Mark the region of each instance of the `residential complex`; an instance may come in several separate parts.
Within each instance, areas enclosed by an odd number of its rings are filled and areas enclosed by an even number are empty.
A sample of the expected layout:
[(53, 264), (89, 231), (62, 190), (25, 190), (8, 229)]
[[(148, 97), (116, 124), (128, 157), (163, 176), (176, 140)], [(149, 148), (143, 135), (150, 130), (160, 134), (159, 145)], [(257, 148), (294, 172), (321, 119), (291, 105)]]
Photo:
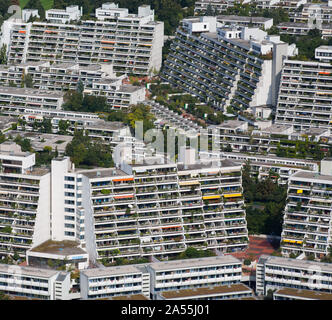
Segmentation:
[(77, 24), (54, 22), (32, 22), (28, 23), (10, 20), (6, 20), (2, 27), (2, 44), (8, 44), (8, 64), (14, 64), (38, 61), (48, 61), (52, 63), (78, 63), (82, 66), (87, 66), (93, 63), (101, 63), (113, 66), (114, 71), (121, 74), (134, 74), (145, 76), (159, 70), (161, 66), (163, 39), (163, 22), (154, 21), (154, 13), (149, 6), (142, 6), (138, 8), (139, 15), (124, 13), (118, 16), (117, 8), (113, 8), (108, 4), (103, 4), (108, 14), (108, 19), (86, 20), (80, 20)]
[(304, 160), (291, 158), (275, 157), (277, 156), (252, 155), (243, 153), (231, 152), (200, 152), (199, 154), (202, 159), (228, 159), (243, 166), (248, 164), (250, 168), (250, 172), (251, 176), (256, 178), (259, 180), (263, 180), (269, 177), (281, 185), (287, 184), (290, 177), (295, 173), (299, 171), (310, 172), (319, 172), (319, 164), (314, 161)]
[(100, 64), (91, 64), (87, 66), (81, 66), (76, 63), (65, 63), (51, 64), (48, 62), (37, 61), (17, 65), (3, 66), (0, 69), (0, 84), (7, 86), (16, 86), (20, 87), (24, 85), (28, 75), (31, 77), (32, 87), (39, 90), (45, 90), (59, 92), (78, 89), (78, 85), (81, 81), (86, 95), (95, 95), (105, 97), (111, 108), (116, 109), (126, 108), (130, 105), (136, 104), (145, 100), (145, 88), (122, 83), (125, 76), (117, 77), (112, 73), (112, 66)]
[(323, 143), (329, 141), (330, 131), (328, 128), (308, 128), (306, 132), (306, 136), (303, 136), (303, 132), (298, 132), (289, 124), (278, 124), (267, 121), (262, 123), (266, 126), (256, 129), (250, 128), (249, 130), (248, 122), (236, 120), (228, 120), (219, 125), (212, 125), (208, 127), (207, 134), (213, 146), (213, 151), (226, 151), (226, 146), (230, 147), (232, 152), (238, 152), (259, 155), (266, 155), (275, 156), (278, 146), (286, 146), (289, 142), (296, 141), (304, 141), (307, 136), (311, 141)]
[(161, 296), (165, 293), (173, 293), (179, 290), (185, 290), (197, 288), (204, 288), (237, 284), (241, 281), (242, 269), (242, 263), (237, 259), (229, 255), (206, 258), (182, 260), (178, 261), (158, 262), (149, 264), (148, 269), (151, 275), (151, 297), (154, 299), (161, 299)]
[(303, 5), (302, 11), (293, 15), (291, 15), (291, 19), (295, 22), (309, 23), (313, 24), (313, 23), (319, 26), (323, 24), (331, 24), (332, 22), (332, 1), (328, 0), (328, 1), (320, 3), (314, 3), (310, 2)]
[(68, 300), (72, 298), (69, 294), (70, 286), (70, 273), (63, 273), (60, 271), (29, 267), (22, 267), (11, 265), (0, 264), (0, 290), (5, 294), (13, 295), (17, 297), (36, 300)]
[(188, 165), (178, 164), (132, 165), (122, 170), (107, 169), (101, 170), (78, 171), (84, 176), (83, 181), (88, 192), (82, 199), (91, 199), (92, 205), (88, 202), (85, 211), (93, 215), (93, 225), (95, 237), (93, 245), (93, 253), (96, 259), (102, 259), (111, 260), (118, 257), (148, 257), (152, 255), (162, 258), (179, 253), (189, 246), (204, 249), (217, 249), (223, 252), (229, 252), (243, 250), (247, 245), (247, 232), (241, 182), (241, 166), (226, 160), (214, 165)]
[(279, 24), (278, 23), (277, 27), (279, 30), (279, 34), (286, 34), (300, 36), (308, 35), (309, 31), (315, 29), (319, 29), (321, 33), (323, 39), (327, 40), (331, 38), (332, 36), (332, 23), (328, 24), (323, 24), (319, 26), (317, 25), (311, 25), (310, 23), (292, 22), (283, 22)]
[[(307, 4), (307, 0), (255, 0), (253, 1), (249, 0), (241, 1), (241, 4), (252, 4), (256, 6), (260, 9), (276, 9), (280, 7), (284, 8), (289, 14), (291, 16), (295, 15), (301, 7), (301, 5)], [(239, 2), (232, 0), (197, 0), (195, 3), (195, 7), (194, 9), (195, 15), (205, 14), (208, 8), (214, 13), (219, 14), (225, 12), (228, 8), (232, 7)]]
[(45, 90), (39, 90), (30, 88), (10, 87), (0, 86), (0, 105), (5, 106), (11, 105), (17, 108), (41, 108), (56, 109), (60, 109), (64, 101), (64, 94), (61, 92), (57, 92)]
[(331, 243), (330, 231), (331, 211), (331, 199), (330, 201), (332, 186), (331, 169), (331, 161), (325, 160), (321, 162), (321, 173), (305, 172), (298, 172), (292, 175), (289, 179), (287, 202), (284, 214), (281, 242), (282, 253), (286, 255), (294, 254), (298, 255), (304, 253), (306, 256), (313, 255), (318, 258), (328, 254)]
[(94, 299), (101, 299), (110, 298), (118, 296), (136, 295), (141, 294), (147, 298), (150, 298), (150, 275), (145, 265), (128, 265), (126, 266), (110, 267), (106, 268), (88, 269), (81, 272), (80, 283), (81, 293), (81, 297), (83, 300)]
[(0, 146), (1, 169), (0, 182), (1, 197), (0, 208), (1, 224), (0, 237), (0, 255), (3, 256), (16, 253), (23, 257), (28, 249), (35, 245), (39, 244), (48, 239), (48, 234), (47, 230), (50, 222), (50, 175), (49, 170), (41, 168), (34, 168), (35, 160), (35, 154), (26, 152), (21, 152), (21, 148), (14, 143), (3, 142)]
[[(34, 154), (21, 153), (17, 145), (4, 142), (0, 147), (3, 148), (2, 161), (4, 188), (1, 246), (2, 254), (18, 252), (24, 256), (27, 250), (35, 247), (49, 240), (62, 241), (75, 241), (89, 253), (89, 260), (94, 261), (104, 259), (111, 261), (115, 258), (123, 257), (127, 258), (157, 256), (162, 258), (182, 252), (188, 246), (204, 249), (217, 249), (223, 252), (230, 252), (246, 249), (248, 240), (241, 181), (241, 165), (235, 164), (228, 160), (218, 161), (211, 167), (210, 161), (206, 165), (173, 163), (125, 165), (122, 169), (110, 168), (102, 169), (76, 170), (68, 158), (54, 158), (50, 169), (34, 169)], [(18, 184), (15, 188), (11, 185), (14, 180)]]
[(275, 124), (292, 125), (295, 130), (300, 131), (308, 130), (310, 128), (316, 127), (330, 129), (332, 121), (331, 106), (332, 93), (331, 89), (332, 73), (332, 65), (328, 63), (309, 61), (285, 60), (283, 67), (281, 77), (277, 108), (276, 113)]
[(239, 112), (257, 106), (267, 106), (272, 107), (276, 105), (280, 73), (283, 59), (294, 54), (296, 48), (281, 41), (278, 36), (270, 36), (265, 32), (257, 28), (240, 27), (230, 28), (219, 28), (215, 17), (200, 17), (196, 18), (184, 19), (176, 32), (176, 36), (172, 43), (171, 49), (162, 71), (161, 78), (206, 102), (212, 103), (216, 109), (225, 111), (229, 106)]
[[(232, 0), (199, 0), (195, 6), (195, 16), (183, 19), (174, 34), (164, 38), (164, 22), (155, 21), (160, 8), (142, 4), (134, 14), (114, 3), (104, 3), (83, 21), (83, 7), (71, 5), (64, 9), (49, 9), (42, 20), (35, 8), (23, 9), (22, 19), (10, 18), (2, 23), (0, 41), (0, 112), (0, 203), (0, 261), (9, 264), (0, 263), (0, 291), (14, 299), (71, 300), (262, 300), (268, 298), (276, 300), (332, 300), (332, 266), (322, 261), (331, 261), (332, 163), (331, 109), (332, 85), (332, 47), (325, 44), (315, 48), (315, 61), (300, 61), (296, 45), (281, 41), (279, 35), (270, 34), (276, 26), (281, 34), (306, 35), (316, 26), (322, 33), (322, 40), (332, 36), (331, 17), (332, 2), (315, 4), (302, 0), (244, 0), (240, 5), (250, 4), (270, 11), (281, 8), (288, 12), (290, 21), (275, 25), (272, 18), (222, 15), (238, 3)], [(82, 143), (76, 146), (76, 131), (80, 131), (111, 152), (112, 167), (87, 166), (68, 156), (68, 144), (76, 152), (84, 149)], [(85, 96), (105, 97), (110, 109), (95, 113), (63, 110), (67, 91), (79, 91)], [(142, 116), (156, 127), (155, 134), (171, 130), (178, 139), (167, 143), (171, 150), (153, 149), (159, 137), (153, 142), (132, 135), (133, 120)], [(126, 116), (130, 105), (152, 106), (147, 115), (139, 110)], [(167, 38), (172, 42), (166, 59), (162, 62), (162, 47)], [(254, 183), (246, 191), (242, 185), (242, 173)], [(257, 199), (271, 190), (278, 199)], [(250, 235), (255, 230), (270, 230), (267, 235)], [(259, 236), (268, 245), (257, 246)], [(174, 26), (167, 21), (167, 32)], [(121, 122), (107, 119), (126, 119)]]
[(332, 271), (331, 264), (313, 261), (293, 259), (273, 256), (262, 255), (257, 263), (256, 274), (256, 293), (262, 295), (266, 295), (269, 290), (276, 290), (276, 296), (283, 294), (290, 295), (297, 299), (296, 296), (301, 296), (301, 290), (302, 292), (302, 298), (309, 294), (313, 297), (316, 293), (318, 297), (322, 293), (322, 300), (324, 300), (324, 294), (330, 295), (332, 287), (331, 280), (331, 275)]
[(236, 299), (252, 297), (253, 293), (251, 289), (245, 285), (241, 283), (242, 266), (241, 261), (231, 256), (221, 256), (193, 259), (178, 260), (148, 263), (148, 264), (122, 266), (92, 269), (88, 269), (81, 272), (81, 295), (82, 299), (108, 299), (116, 297), (120, 297), (136, 295), (143, 295), (148, 299), (157, 300), (210, 299), (224, 299)]

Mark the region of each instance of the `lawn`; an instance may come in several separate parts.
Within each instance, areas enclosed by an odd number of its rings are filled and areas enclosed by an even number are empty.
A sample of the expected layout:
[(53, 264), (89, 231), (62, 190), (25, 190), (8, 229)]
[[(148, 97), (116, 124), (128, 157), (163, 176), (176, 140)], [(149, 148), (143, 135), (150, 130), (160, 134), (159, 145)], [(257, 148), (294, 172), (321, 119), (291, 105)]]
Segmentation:
[[(41, 3), (45, 10), (51, 9), (53, 6), (53, 4), (54, 0), (40, 0)], [(20, 3), (20, 7), (23, 8), (24, 8), (29, 1), (30, 0), (21, 0), (19, 1)], [(31, 7), (30, 9), (32, 9)]]

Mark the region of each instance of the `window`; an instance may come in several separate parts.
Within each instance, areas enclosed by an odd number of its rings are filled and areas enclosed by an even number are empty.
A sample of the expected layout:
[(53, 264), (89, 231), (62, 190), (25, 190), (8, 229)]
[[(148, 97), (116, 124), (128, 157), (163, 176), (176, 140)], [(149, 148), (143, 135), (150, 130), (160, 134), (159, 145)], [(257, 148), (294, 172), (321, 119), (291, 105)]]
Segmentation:
[(73, 228), (76, 226), (73, 224), (65, 224), (65, 228)]
[(65, 181), (75, 181), (75, 177), (73, 177), (65, 176)]
[(75, 234), (76, 233), (72, 232), (65, 231), (65, 236), (75, 236)]
[(73, 216), (65, 216), (65, 220), (75, 221), (73, 220), (75, 220), (75, 217)]

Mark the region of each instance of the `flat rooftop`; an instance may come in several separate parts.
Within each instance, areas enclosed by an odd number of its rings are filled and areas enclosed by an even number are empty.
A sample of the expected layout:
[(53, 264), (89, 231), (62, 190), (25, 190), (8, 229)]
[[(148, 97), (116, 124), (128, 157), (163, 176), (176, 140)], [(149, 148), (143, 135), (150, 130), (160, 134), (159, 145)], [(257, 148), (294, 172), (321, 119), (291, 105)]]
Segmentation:
[(114, 168), (106, 168), (108, 169), (102, 168), (97, 168), (95, 169), (86, 170), (78, 169), (77, 170), (76, 172), (82, 174), (90, 179), (98, 178), (102, 178), (128, 176), (124, 171)]
[(265, 128), (259, 131), (263, 133), (269, 132), (267, 133), (271, 134), (284, 134), (285, 129), (286, 130), (288, 130), (293, 127), (290, 125), (286, 125), (274, 124), (269, 127)]
[(66, 69), (76, 67), (76, 66), (79, 67), (79, 64), (76, 63), (64, 62), (63, 63), (59, 63), (53, 64), (48, 68), (53, 69)]
[(188, 165), (182, 164), (178, 164), (178, 170), (180, 171), (193, 170), (197, 170), (210, 168), (212, 170), (217, 168), (218, 170), (222, 168), (232, 167), (236, 167), (240, 165), (232, 160), (227, 159), (221, 160), (217, 160), (211, 159), (204, 161), (203, 159), (201, 163), (193, 164), (186, 164)]
[(258, 17), (248, 17), (244, 16), (226, 15), (218, 15), (217, 17), (217, 21), (222, 21), (226, 20), (227, 21), (242, 22), (246, 22), (251, 23), (249, 22), (256, 23), (263, 23), (267, 21), (272, 20), (272, 18)]
[(294, 178), (315, 179), (316, 180), (321, 180), (327, 183), (328, 183), (332, 184), (332, 176), (328, 175), (323, 175), (319, 173), (303, 171), (299, 171), (290, 177), (293, 179)]
[(149, 266), (155, 271), (174, 270), (182, 269), (187, 268), (193, 268), (203, 266), (210, 266), (227, 264), (242, 263), (238, 259), (232, 256), (228, 255), (226, 256), (219, 256), (202, 258), (175, 260), (151, 263)]
[(67, 145), (67, 144), (71, 142), (73, 138), (73, 136), (63, 135), (59, 135), (46, 133), (32, 132), (25, 132), (19, 131), (11, 130), (7, 132), (7, 135), (10, 135), (14, 137), (19, 135), (23, 138), (28, 138), (31, 142), (32, 147), (36, 150), (39, 151), (44, 149), (44, 147), (48, 146), (52, 148), (52, 151), (56, 149), (60, 152), (64, 152)]
[(301, 269), (309, 269), (314, 271), (314, 270), (322, 272), (326, 271), (327, 272), (332, 272), (332, 264), (319, 262), (315, 261), (305, 260), (299, 260), (290, 258), (274, 256), (270, 256), (262, 255), (261, 258), (262, 259), (266, 261), (265, 264), (272, 264), (280, 266), (291, 267)]
[(209, 128), (213, 128), (228, 129), (236, 129), (241, 126), (247, 123), (245, 121), (235, 120), (228, 120), (218, 125), (213, 125), (209, 126)]
[(211, 296), (227, 294), (234, 293), (244, 293), (248, 292), (252, 293), (251, 289), (245, 285), (238, 283), (240, 284), (225, 285), (223, 286), (205, 287), (191, 289), (187, 289), (161, 292), (160, 295), (166, 299), (187, 298), (193, 298), (196, 296)]
[(284, 295), (292, 297), (296, 299), (296, 298), (300, 299), (319, 300), (332, 300), (332, 293), (322, 292), (312, 290), (308, 290), (291, 288), (281, 288), (283, 289), (279, 289), (274, 293), (277, 294)]
[(19, 119), (15, 117), (5, 116), (0, 116), (0, 129), (1, 131), (7, 129), (12, 123), (16, 123), (18, 120)]
[(87, 128), (94, 129), (99, 129), (115, 131), (123, 128), (127, 126), (125, 124), (121, 122), (117, 122), (113, 121), (114, 122), (109, 121), (99, 120), (93, 120), (95, 121), (91, 121), (89, 124), (85, 125), (85, 129), (89, 129)]
[(29, 251), (34, 252), (36, 252), (54, 254), (66, 256), (69, 255), (82, 254), (86, 254), (86, 253), (82, 248), (78, 247), (79, 243), (78, 242), (66, 240), (62, 241), (57, 241), (49, 240), (45, 242), (36, 247), (33, 248)]
[(9, 274), (10, 273), (19, 273), (23, 275), (39, 277), (40, 278), (49, 278), (59, 273), (59, 271), (47, 269), (31, 267), (24, 267), (16, 266), (12, 265), (0, 264), (0, 272)]
[(34, 96), (50, 98), (62, 98), (64, 94), (63, 93), (45, 90), (41, 90), (30, 88), (10, 87), (0, 86), (0, 95), (3, 94), (19, 95), (30, 96)]
[(147, 273), (146, 267), (142, 264), (143, 265), (126, 265), (110, 267), (86, 269), (80, 272), (90, 278), (99, 277), (106, 277), (114, 275), (126, 275), (142, 273), (142, 272)]

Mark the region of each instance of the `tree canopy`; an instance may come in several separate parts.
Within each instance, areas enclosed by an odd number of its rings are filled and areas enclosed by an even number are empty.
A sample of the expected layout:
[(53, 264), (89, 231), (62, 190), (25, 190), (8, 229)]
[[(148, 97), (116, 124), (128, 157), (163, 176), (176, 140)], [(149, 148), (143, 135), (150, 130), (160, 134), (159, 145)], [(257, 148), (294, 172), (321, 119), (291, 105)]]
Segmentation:
[(70, 157), (72, 162), (77, 166), (87, 166), (110, 167), (114, 166), (113, 160), (109, 146), (104, 144), (100, 141), (94, 141), (86, 134), (81, 130), (76, 130), (74, 134), (73, 140), (66, 146), (65, 154)]

